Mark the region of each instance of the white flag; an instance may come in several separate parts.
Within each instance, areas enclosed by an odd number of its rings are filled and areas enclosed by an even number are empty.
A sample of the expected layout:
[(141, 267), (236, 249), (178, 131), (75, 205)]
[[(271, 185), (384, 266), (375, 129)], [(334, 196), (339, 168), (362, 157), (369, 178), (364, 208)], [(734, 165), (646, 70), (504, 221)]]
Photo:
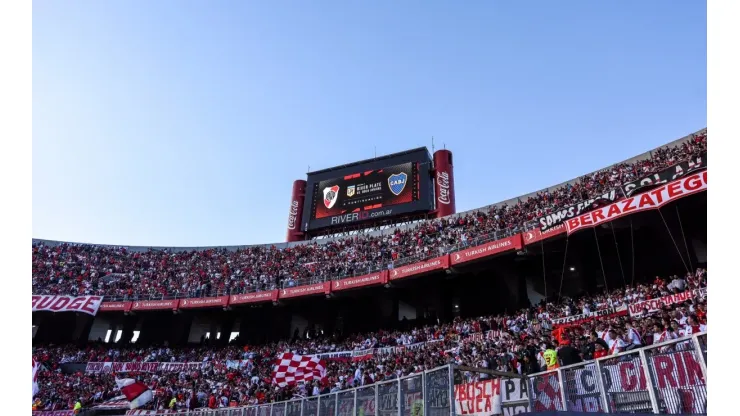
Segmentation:
[(118, 387), (129, 402), (130, 409), (135, 409), (142, 406), (152, 400), (153, 396), (152, 391), (144, 384), (133, 379), (128, 378), (126, 379), (120, 379), (116, 378), (116, 382)]

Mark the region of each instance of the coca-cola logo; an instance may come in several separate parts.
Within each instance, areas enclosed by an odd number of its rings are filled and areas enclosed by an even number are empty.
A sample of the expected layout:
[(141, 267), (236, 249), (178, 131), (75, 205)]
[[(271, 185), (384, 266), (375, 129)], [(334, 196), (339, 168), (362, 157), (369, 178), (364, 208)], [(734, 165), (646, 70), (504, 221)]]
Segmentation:
[(450, 184), (449, 173), (442, 171), (438, 171), (437, 174), (438, 201), (443, 204), (450, 204)]
[(292, 200), (291, 205), (289, 213), (288, 228), (292, 230), (295, 229), (297, 216), (298, 214), (298, 206), (299, 204), (297, 200)]

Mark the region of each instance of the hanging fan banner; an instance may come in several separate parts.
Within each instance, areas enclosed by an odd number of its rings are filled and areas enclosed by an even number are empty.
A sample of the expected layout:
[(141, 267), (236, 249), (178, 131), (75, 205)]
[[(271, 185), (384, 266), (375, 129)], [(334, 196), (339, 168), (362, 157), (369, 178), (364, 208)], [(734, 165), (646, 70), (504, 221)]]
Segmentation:
[(693, 156), (689, 159), (669, 167), (661, 171), (639, 179), (627, 183), (622, 186), (622, 190), (625, 196), (632, 196), (635, 192), (648, 189), (657, 185), (661, 185), (700, 170), (707, 168), (707, 152)]
[(615, 201), (621, 197), (621, 192), (618, 194), (616, 189), (611, 190), (593, 198), (591, 198), (568, 207), (554, 211), (538, 219), (542, 233), (560, 225), (568, 219), (584, 213), (589, 212), (599, 207)]
[(704, 170), (638, 195), (624, 199), (571, 219), (566, 220), (566, 227), (568, 235), (579, 230), (592, 227), (612, 221), (618, 218), (640, 212), (659, 208), (678, 199), (707, 190), (707, 171)]

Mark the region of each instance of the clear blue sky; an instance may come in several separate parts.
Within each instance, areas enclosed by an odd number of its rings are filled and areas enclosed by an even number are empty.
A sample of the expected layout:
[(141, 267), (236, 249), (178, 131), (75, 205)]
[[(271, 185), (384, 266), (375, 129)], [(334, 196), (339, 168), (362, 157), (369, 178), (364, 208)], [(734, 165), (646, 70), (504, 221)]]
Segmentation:
[(694, 0), (608, 1), (214, 1), (37, 1), (33, 5), (33, 237), (73, 241), (133, 245), (222, 245), (278, 242), (284, 240), (292, 181), (304, 177), (308, 165), (315, 170), (371, 157), (375, 146), (379, 155), (431, 144), (431, 137), (454, 152), (458, 211), (473, 209), (546, 187), (628, 158), (706, 126), (706, 2)]

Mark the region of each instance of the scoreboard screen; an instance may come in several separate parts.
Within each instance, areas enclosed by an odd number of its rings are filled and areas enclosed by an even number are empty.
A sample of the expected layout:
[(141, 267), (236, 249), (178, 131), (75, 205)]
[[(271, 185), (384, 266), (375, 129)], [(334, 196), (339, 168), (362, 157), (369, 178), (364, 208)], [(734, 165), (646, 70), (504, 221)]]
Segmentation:
[[(429, 177), (430, 162), (428, 154), (424, 148), (425, 157), (401, 157), (393, 155), (369, 162), (364, 162), (322, 172), (313, 177), (309, 175), (306, 199), (304, 206), (304, 231), (314, 229), (353, 223), (367, 220), (380, 219), (404, 213), (431, 209), (431, 181)], [(405, 161), (398, 159), (417, 159)]]

